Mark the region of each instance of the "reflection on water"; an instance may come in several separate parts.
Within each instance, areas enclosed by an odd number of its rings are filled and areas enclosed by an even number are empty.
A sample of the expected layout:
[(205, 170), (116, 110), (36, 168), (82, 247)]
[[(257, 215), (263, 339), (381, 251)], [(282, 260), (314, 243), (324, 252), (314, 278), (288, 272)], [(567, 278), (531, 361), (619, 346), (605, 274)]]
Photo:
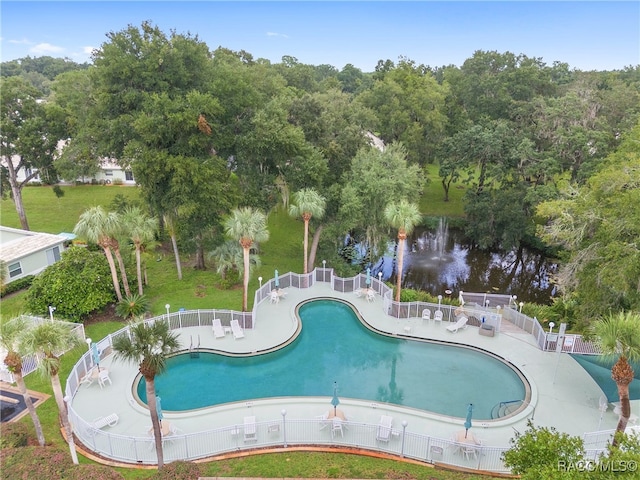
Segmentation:
[[(465, 243), (461, 232), (448, 229), (442, 223), (436, 231), (419, 228), (407, 239), (404, 257), (403, 277), (403, 287), (423, 290), (435, 295), (442, 294), (446, 290), (458, 291), (502, 293), (516, 295), (521, 301), (548, 304), (555, 293), (555, 286), (549, 282), (549, 276), (557, 271), (557, 264), (540, 253), (523, 248), (509, 251), (480, 251)], [(395, 242), (389, 242), (385, 255), (374, 264), (371, 275), (377, 275), (381, 271), (384, 280), (388, 280), (395, 276)]]

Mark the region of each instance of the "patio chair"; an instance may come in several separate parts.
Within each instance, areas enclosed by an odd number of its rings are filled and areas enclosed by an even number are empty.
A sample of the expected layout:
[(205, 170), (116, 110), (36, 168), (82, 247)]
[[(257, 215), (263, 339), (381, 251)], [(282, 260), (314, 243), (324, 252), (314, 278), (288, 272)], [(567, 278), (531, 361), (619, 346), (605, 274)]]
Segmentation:
[(232, 332), (233, 335), (236, 340), (242, 338), (245, 336), (243, 330), (240, 325), (238, 321), (239, 320), (231, 320), (230, 324)]
[(433, 317), (434, 323), (437, 322), (438, 322), (442, 323), (443, 319), (443, 314), (442, 310), (436, 310)]
[(320, 431), (321, 430), (322, 430), (329, 426), (331, 422), (328, 419), (329, 412), (325, 412), (324, 414), (320, 415), (315, 418), (318, 423)]
[(213, 331), (215, 339), (216, 338), (223, 338), (225, 337), (225, 333), (221, 323), (221, 320), (217, 318), (214, 318), (212, 324)]
[(422, 312), (422, 320), (431, 320), (431, 312), (429, 309), (425, 308)]
[(87, 371), (80, 381), (80, 385), (84, 384), (88, 386), (90, 386), (97, 378), (97, 377), (94, 373), (94, 367)]
[(332, 437), (334, 437), (339, 433), (342, 438), (344, 436), (343, 429), (343, 420), (339, 417), (335, 417), (331, 419), (332, 425), (332, 430), (331, 428)]
[(376, 440), (384, 442), (389, 442), (392, 431), (392, 424), (393, 420), (391, 416), (382, 415), (377, 429)]
[(467, 325), (468, 319), (466, 316), (463, 316), (459, 318), (455, 324), (447, 326), (446, 329), (451, 332), (453, 333), (457, 333), (460, 329), (465, 329)]
[(280, 298), (277, 291), (275, 290), (274, 290), (270, 292), (270, 303), (275, 303), (275, 304), (279, 303), (279, 300)]
[(246, 442), (253, 441), (257, 441), (257, 437), (256, 418), (255, 416), (248, 416), (244, 418), (244, 441)]
[(110, 427), (114, 426), (118, 423), (119, 419), (118, 415), (115, 413), (102, 417), (95, 419), (91, 424), (92, 427), (96, 429), (100, 429), (106, 426)]
[(367, 294), (367, 301), (371, 301), (370, 302), (375, 300), (375, 291), (372, 289), (368, 289)]
[(112, 382), (110, 378), (108, 370), (104, 369), (101, 369), (98, 374), (98, 382), (101, 388), (103, 388), (106, 384), (107, 381), (112, 386)]

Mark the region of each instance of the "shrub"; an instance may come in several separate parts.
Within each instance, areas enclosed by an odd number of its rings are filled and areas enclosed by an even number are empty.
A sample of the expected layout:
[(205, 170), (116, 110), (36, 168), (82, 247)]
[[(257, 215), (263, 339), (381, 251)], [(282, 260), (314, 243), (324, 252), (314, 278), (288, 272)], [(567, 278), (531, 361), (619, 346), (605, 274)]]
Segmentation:
[(48, 315), (48, 305), (56, 306), (56, 313), (62, 317), (77, 321), (94, 311), (102, 308), (114, 300), (114, 293), (110, 270), (104, 254), (79, 247), (72, 247), (62, 253), (61, 260), (51, 265), (35, 278), (26, 296), (26, 308), (33, 314)]
[(115, 178), (112, 183), (117, 186), (122, 185), (124, 183), (122, 179), (118, 178)]
[(0, 293), (0, 297), (25, 289), (30, 287), (35, 277), (32, 275), (28, 275), (5, 285), (4, 289)]
[(127, 319), (143, 315), (145, 313), (149, 310), (149, 300), (143, 295), (133, 294), (122, 299), (116, 306), (116, 314), (122, 318)]
[(417, 301), (418, 297), (418, 293), (416, 290), (412, 289), (405, 288), (400, 291), (400, 301), (403, 302), (413, 302)]
[(23, 423), (9, 423), (2, 426), (2, 434), (0, 437), (0, 449), (8, 448), (25, 447), (28, 443), (29, 431), (27, 425)]

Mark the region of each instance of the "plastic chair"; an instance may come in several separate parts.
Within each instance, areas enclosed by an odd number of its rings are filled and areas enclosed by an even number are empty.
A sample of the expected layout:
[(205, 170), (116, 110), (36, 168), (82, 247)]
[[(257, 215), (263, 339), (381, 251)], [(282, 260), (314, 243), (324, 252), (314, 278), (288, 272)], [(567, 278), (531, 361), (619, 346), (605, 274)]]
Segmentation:
[(106, 369), (103, 369), (99, 371), (98, 378), (98, 382), (101, 388), (103, 388), (107, 381), (112, 386), (112, 382), (110, 378), (109, 373)]
[(431, 312), (430, 310), (425, 308), (422, 312), (422, 319), (425, 320), (431, 320)]

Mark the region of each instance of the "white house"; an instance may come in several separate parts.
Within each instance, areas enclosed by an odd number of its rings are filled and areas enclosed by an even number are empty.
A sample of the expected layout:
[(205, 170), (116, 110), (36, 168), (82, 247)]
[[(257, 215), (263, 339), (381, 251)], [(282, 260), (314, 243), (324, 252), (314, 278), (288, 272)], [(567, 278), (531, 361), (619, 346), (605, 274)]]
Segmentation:
[(64, 236), (35, 232), (0, 226), (0, 260), (5, 262), (8, 272), (6, 281), (9, 283), (25, 276), (37, 274), (60, 259), (60, 254), (65, 248), (64, 243), (69, 239)]

